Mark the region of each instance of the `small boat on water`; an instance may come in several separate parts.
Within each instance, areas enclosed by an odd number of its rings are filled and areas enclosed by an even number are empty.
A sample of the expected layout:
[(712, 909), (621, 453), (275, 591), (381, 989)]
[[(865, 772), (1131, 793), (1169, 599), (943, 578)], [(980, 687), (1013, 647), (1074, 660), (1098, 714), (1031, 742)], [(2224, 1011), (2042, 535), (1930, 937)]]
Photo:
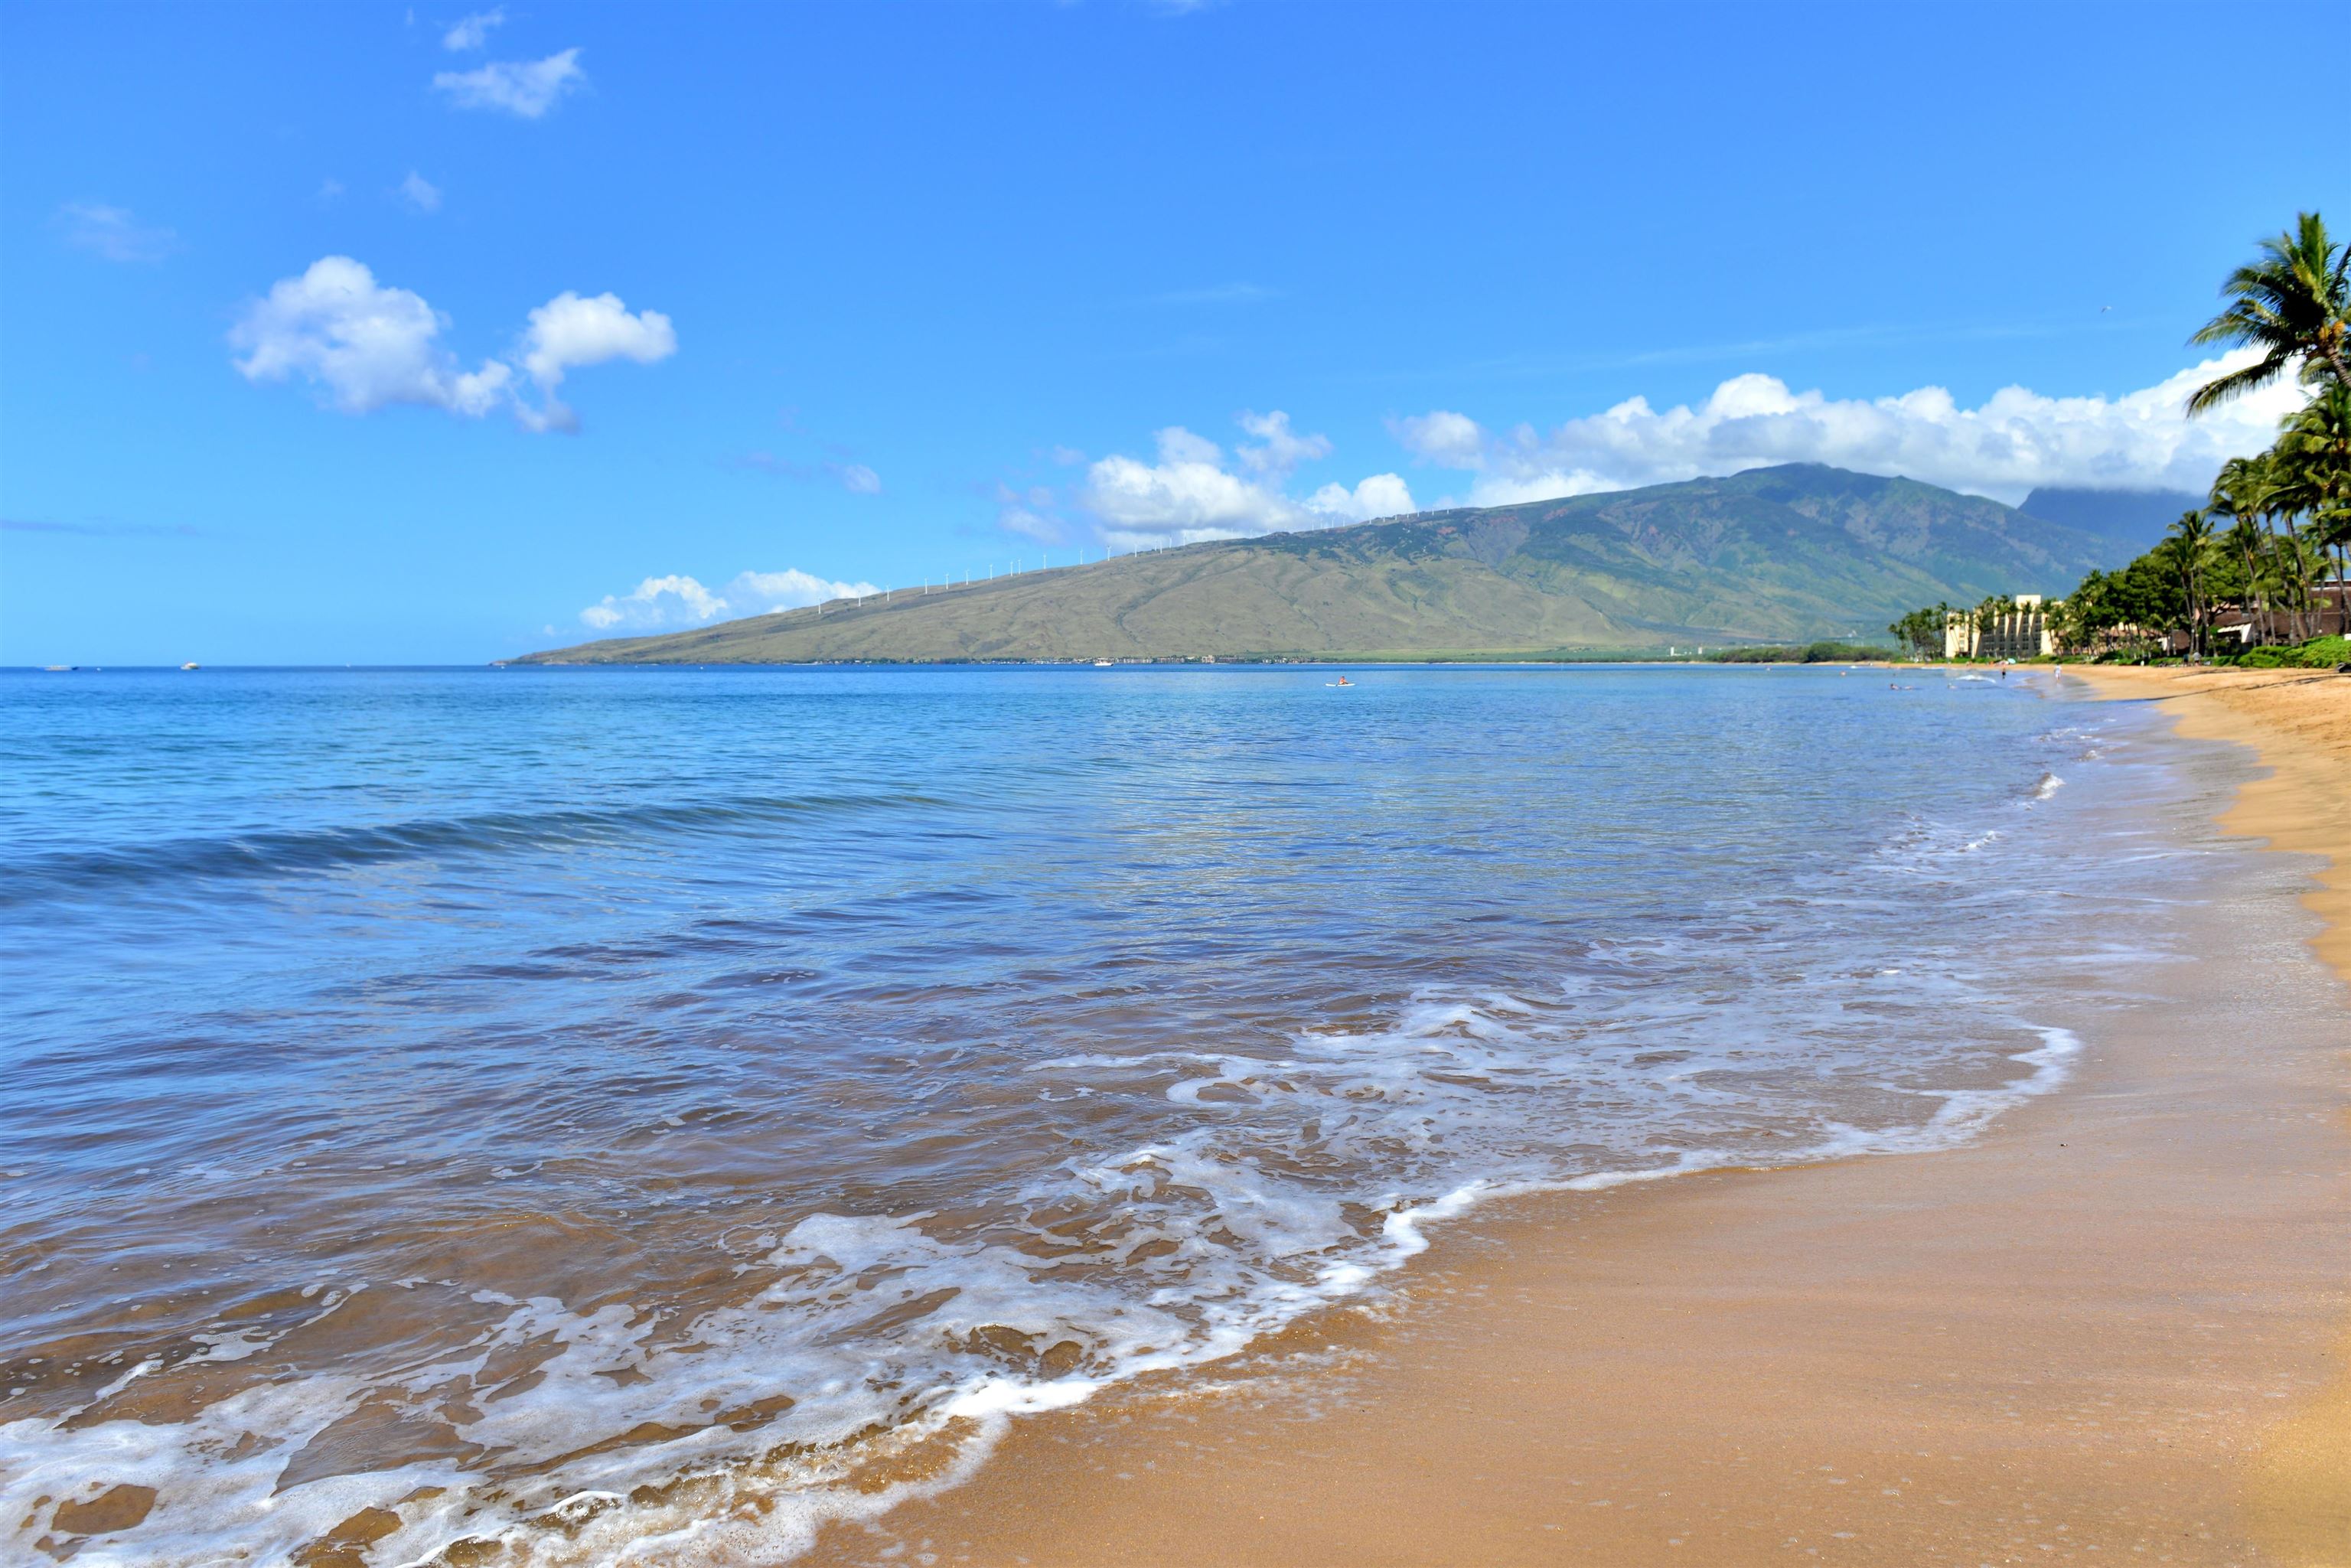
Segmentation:
[(201, 668), (200, 664), (193, 661), (183, 663), (180, 667), (183, 672), (197, 671)]
[(49, 665), (45, 667), (46, 673), (70, 673), (70, 667), (62, 665)]
[(1327, 687), (1352, 687), (1353, 684), (1343, 674), (1336, 681), (1325, 684)]
[(1113, 666), (1113, 661), (1107, 658), (1099, 658), (1092, 663), (1095, 668), (1107, 668)]

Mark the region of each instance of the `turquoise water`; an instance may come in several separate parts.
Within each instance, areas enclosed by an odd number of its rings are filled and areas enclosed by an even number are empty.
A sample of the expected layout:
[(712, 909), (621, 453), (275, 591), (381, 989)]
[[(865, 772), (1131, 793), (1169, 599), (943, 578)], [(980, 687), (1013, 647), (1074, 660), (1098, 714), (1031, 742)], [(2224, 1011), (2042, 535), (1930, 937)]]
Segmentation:
[(153, 672), (0, 674), (0, 954), (6, 977), (0, 1240), (0, 1532), (61, 1542), (55, 1504), (126, 1484), (156, 1491), (140, 1524), (84, 1543), (77, 1563), (284, 1562), (362, 1509), (385, 1510), (366, 1562), (410, 1563), (461, 1538), (503, 1538), (523, 1560), (598, 1562), (789, 1552), (819, 1517), (880, 1507), (887, 1490), (847, 1485), (925, 1433), (973, 1434), (1145, 1368), (1203, 1365), (1317, 1305), (1373, 1296), (1436, 1218), (1497, 1191), (1951, 1142), (2062, 1077), (2072, 1045), (2048, 999), (2093, 1000), (2120, 958), (2157, 942), (2182, 868), (2141, 808), (2168, 787), (2137, 712), (2064, 700), (2048, 683), (1819, 669), (1135, 669)]

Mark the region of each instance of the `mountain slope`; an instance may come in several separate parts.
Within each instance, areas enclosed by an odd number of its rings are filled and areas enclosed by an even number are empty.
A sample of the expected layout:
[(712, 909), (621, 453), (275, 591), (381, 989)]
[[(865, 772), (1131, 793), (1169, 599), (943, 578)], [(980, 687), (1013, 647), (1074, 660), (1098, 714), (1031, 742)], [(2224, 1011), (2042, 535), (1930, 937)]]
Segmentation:
[(1800, 464), (1649, 488), (1190, 546), (855, 605), (841, 601), (659, 636), (609, 640), (531, 656), (533, 662), (665, 663), (998, 660), (1553, 652), (1661, 647), (1670, 643), (1783, 641), (1876, 631), (1902, 612), (1942, 600), (1970, 604), (1991, 593), (2064, 593), (2090, 569), (2120, 564), (2114, 543), (1989, 501), (1913, 482)]
[(2181, 513), (2201, 506), (2203, 498), (2192, 493), (2163, 490), (2099, 491), (2043, 486), (2029, 493), (2021, 508), (2031, 516), (2088, 532), (2125, 546), (2134, 558), (2160, 540)]

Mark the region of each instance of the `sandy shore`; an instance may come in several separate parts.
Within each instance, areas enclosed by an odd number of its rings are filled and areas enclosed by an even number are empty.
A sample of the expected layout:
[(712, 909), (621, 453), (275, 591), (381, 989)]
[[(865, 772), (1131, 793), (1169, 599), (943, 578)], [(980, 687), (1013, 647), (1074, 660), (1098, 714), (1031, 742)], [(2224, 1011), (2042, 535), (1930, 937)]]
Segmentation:
[(2128, 1028), (2092, 1032), (2074, 1085), (2010, 1114), (1980, 1143), (1954, 1152), (1698, 1176), (1604, 1195), (1526, 1201), (1444, 1234), (1382, 1316), (1334, 1313), (1254, 1353), (1210, 1389), (1134, 1389), (1019, 1423), (975, 1482), (821, 1541), (817, 1561), (1073, 1564), (1999, 1563), (2115, 1559), (2196, 1563), (2351, 1564), (2351, 1008), (2310, 946), (2351, 977), (2351, 679), (2096, 672), (2100, 695), (2165, 701), (2185, 736), (2251, 744), (2269, 772), (2207, 768), (2225, 828), (2331, 862), (2314, 890), (2309, 858), (2262, 855), (2199, 925), (2200, 959), (2168, 965)]

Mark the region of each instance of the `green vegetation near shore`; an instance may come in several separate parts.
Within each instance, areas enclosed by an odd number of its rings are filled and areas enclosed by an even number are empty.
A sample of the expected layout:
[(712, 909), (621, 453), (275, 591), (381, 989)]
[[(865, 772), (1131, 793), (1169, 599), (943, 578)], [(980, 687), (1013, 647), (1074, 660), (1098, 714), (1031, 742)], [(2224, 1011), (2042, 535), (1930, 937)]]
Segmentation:
[(2245, 668), (2295, 668), (2336, 669), (2351, 666), (2351, 636), (2330, 635), (2291, 645), (2256, 646), (2225, 662)]
[(1756, 646), (1728, 649), (1705, 655), (1709, 662), (1726, 663), (1845, 664), (1890, 661), (1896, 654), (1883, 646), (1828, 641), (1791, 647)]
[[(2290, 375), (2312, 389), (2308, 402), (2283, 420), (2270, 449), (2224, 464), (2204, 504), (2184, 511), (2160, 543), (2116, 570), (2091, 570), (2064, 600), (2047, 607), (2048, 626), (2066, 655), (2139, 662), (2178, 653), (2254, 667), (2331, 667), (2349, 662), (2351, 568), (2351, 246), (2333, 241), (2320, 214), (2306, 212), (2292, 229), (2262, 243), (2259, 259), (2232, 272), (2221, 287), (2228, 306), (2192, 337), (2195, 343), (2255, 349), (2260, 358), (2199, 388), (2188, 403), (2191, 416)], [(1941, 657), (1947, 627), (1980, 639), (2020, 612), (2012, 601), (1991, 598), (1969, 612), (1942, 601), (1897, 619), (1887, 630), (1927, 657)]]

